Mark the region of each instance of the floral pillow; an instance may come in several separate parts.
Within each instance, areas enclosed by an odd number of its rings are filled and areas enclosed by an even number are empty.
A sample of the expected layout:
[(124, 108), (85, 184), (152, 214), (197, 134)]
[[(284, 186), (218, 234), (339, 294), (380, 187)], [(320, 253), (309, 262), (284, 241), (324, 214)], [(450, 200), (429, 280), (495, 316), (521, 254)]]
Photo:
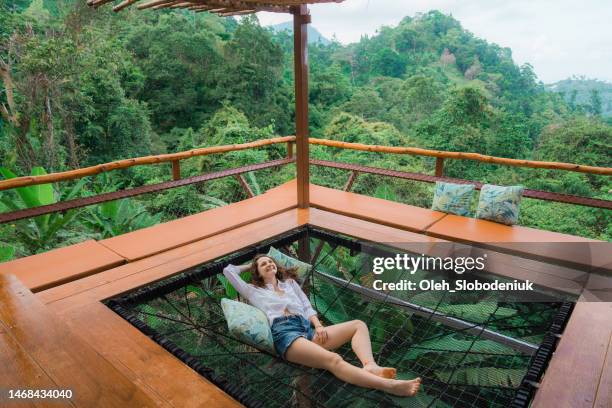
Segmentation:
[(310, 271), (312, 269), (312, 265), (286, 255), (275, 248), (271, 246), (267, 254), (267, 255), (274, 259), (280, 266), (286, 269), (297, 268), (296, 272), (300, 281), (304, 280), (304, 279)]
[(484, 185), (481, 190), (479, 202), (476, 217), (489, 220), (508, 225), (513, 225), (518, 222), (519, 212), (519, 207), (524, 187), (522, 186), (510, 186), (506, 187), (493, 185)]
[(434, 197), (431, 209), (433, 210), (464, 216), (470, 216), (471, 212), (470, 209), (475, 186), (470, 184), (458, 184), (442, 182), (436, 182)]
[(221, 306), (228, 325), (229, 332), (238, 339), (259, 349), (265, 350), (271, 353), (276, 354), (275, 350), (270, 327), (267, 317), (262, 311), (254, 307), (244, 303), (225, 298), (221, 300)]

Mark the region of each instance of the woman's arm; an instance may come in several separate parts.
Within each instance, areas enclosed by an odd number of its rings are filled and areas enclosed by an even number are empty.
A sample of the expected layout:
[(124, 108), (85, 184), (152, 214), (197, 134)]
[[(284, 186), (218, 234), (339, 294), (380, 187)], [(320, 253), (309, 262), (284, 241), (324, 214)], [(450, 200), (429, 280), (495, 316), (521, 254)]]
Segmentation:
[(323, 325), (318, 318), (318, 316), (316, 315), (312, 315), (309, 319), (310, 323), (311, 322), (315, 329), (321, 327), (323, 327)]
[(230, 264), (224, 268), (223, 273), (224, 275), (232, 285), (242, 296), (248, 300), (252, 291), (252, 287), (243, 280), (240, 276), (241, 273), (249, 269), (249, 265), (245, 265), (237, 266)]
[(311, 323), (315, 329), (316, 335), (320, 340), (320, 344), (324, 344), (328, 338), (327, 331), (318, 318), (317, 313), (312, 306), (308, 298), (304, 293), (298, 283), (292, 280), (292, 285), (298, 297), (301, 301), (304, 307), (305, 312), (305, 316)]
[[(292, 279), (291, 282), (291, 286), (293, 286), (293, 289), (304, 307), (304, 317), (312, 322), (312, 324), (316, 327), (321, 325), (321, 323), (317, 317), (317, 312), (314, 310), (310, 301), (298, 283)], [(314, 316), (315, 321), (311, 320)]]

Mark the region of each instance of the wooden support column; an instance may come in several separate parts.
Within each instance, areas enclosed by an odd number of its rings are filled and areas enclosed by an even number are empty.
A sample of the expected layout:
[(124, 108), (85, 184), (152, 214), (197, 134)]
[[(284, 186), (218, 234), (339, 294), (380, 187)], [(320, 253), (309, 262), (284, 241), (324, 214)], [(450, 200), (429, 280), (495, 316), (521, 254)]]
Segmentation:
[(308, 108), (309, 95), (308, 78), (307, 30), (310, 19), (309, 11), (306, 5), (292, 7), (292, 13), (294, 17), (294, 54), (295, 86), (296, 146), (297, 191), (298, 205), (299, 208), (309, 208), (309, 145), (308, 141), (309, 133), (308, 125), (309, 121)]

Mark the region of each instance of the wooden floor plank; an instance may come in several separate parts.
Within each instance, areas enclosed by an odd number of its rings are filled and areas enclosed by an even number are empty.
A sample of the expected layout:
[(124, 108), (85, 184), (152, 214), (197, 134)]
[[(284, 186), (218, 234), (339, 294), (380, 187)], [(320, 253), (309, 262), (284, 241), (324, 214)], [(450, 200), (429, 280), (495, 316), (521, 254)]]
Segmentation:
[(576, 306), (543, 378), (541, 385), (535, 396), (532, 406), (546, 408), (550, 407), (563, 408), (592, 408), (596, 400), (598, 387), (600, 383), (610, 339), (612, 332), (612, 303), (596, 302), (578, 302)]
[(0, 322), (0, 394), (0, 406), (13, 407), (44, 407), (51, 403), (59, 407), (70, 407), (74, 406), (70, 400), (32, 400), (8, 399), (8, 390), (21, 390), (25, 389), (40, 390), (52, 390), (60, 388), (53, 381), (33, 359), (26, 352), (9, 333), (4, 324)]
[(13, 275), (0, 275), (0, 312), (0, 319), (10, 334), (23, 349), (48, 375), (58, 388), (73, 390), (73, 400), (76, 406), (82, 407), (103, 406), (130, 406), (149, 407), (158, 406), (146, 394), (131, 382), (84, 342), (54, 315), (20, 282)]
[(172, 406), (177, 408), (202, 407), (240, 407), (237, 402), (146, 336), (101, 303), (95, 302), (82, 309), (73, 309), (71, 314), (64, 316), (72, 329), (79, 331), (92, 347), (108, 360), (133, 382), (145, 387)]
[(608, 408), (612, 407), (612, 334), (611, 334), (606, 355), (606, 358), (603, 366), (602, 373), (597, 391), (596, 400), (594, 406), (596, 408)]

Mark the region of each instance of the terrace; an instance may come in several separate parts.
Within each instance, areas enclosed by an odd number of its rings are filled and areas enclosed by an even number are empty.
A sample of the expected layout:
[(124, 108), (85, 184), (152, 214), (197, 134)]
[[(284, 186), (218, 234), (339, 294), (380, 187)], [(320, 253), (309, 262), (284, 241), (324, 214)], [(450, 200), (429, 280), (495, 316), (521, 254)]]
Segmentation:
[[(507, 226), (484, 220), (451, 215), (411, 205), (351, 192), (361, 177), (387, 177), (417, 183), (444, 181), (475, 184), (480, 189), (481, 183), (444, 177), (444, 162), (450, 160), (469, 160), (490, 164), (611, 175), (612, 169), (571, 164), (514, 160), (467, 153), (432, 151), (422, 149), (354, 144), (308, 138), (308, 69), (306, 51), (306, 25), (311, 21), (305, 4), (317, 1), (160, 1), (140, 2), (127, 0), (115, 7), (118, 11), (137, 2), (139, 8), (187, 8), (230, 15), (266, 10), (293, 13), (295, 31), (296, 135), (231, 146), (218, 146), (165, 155), (130, 159), (67, 172), (0, 181), (0, 191), (48, 183), (58, 183), (135, 166), (171, 164), (170, 181), (0, 214), (1, 224), (139, 195), (234, 176), (244, 190), (244, 198), (221, 207), (112, 238), (87, 241), (0, 265), (0, 381), (6, 389), (72, 389), (74, 396), (64, 404), (76, 406), (238, 406), (234, 391), (217, 387), (194, 366), (185, 364), (152, 336), (108, 307), (108, 301), (188, 272), (293, 231), (321, 231), (350, 239), (401, 247), (411, 244), (428, 251), (446, 245), (464, 244), (490, 255), (487, 272), (510, 279), (529, 280), (542, 287), (572, 295), (576, 302), (568, 321), (545, 333), (545, 342), (525, 355), (541, 367), (520, 380), (511, 399), (513, 406), (607, 407), (612, 405), (612, 283), (609, 273), (612, 262), (611, 243), (520, 226)], [(407, 155), (432, 158), (432, 174), (419, 174), (331, 161), (311, 160), (309, 153), (310, 146), (328, 149), (349, 149), (387, 155)], [(181, 162), (196, 157), (287, 145), (284, 158), (182, 179)], [(256, 196), (243, 176), (249, 172), (291, 170), (295, 164), (295, 173), (285, 182)], [(524, 197), (611, 210), (611, 201), (526, 189)], [(298, 257), (315, 265), (324, 250), (322, 241), (312, 245), (316, 233), (296, 236)], [(443, 392), (433, 387), (433, 400), (416, 400), (399, 406), (452, 406), (466, 406), (465, 400), (439, 399)], [(319, 172), (333, 172), (337, 180), (333, 188), (310, 183)], [(88, 3), (98, 7), (110, 1), (95, 0)], [(36, 405), (31, 401), (10, 405)], [(468, 330), (482, 327), (475, 322)], [(584, 271), (599, 272), (585, 277)]]

